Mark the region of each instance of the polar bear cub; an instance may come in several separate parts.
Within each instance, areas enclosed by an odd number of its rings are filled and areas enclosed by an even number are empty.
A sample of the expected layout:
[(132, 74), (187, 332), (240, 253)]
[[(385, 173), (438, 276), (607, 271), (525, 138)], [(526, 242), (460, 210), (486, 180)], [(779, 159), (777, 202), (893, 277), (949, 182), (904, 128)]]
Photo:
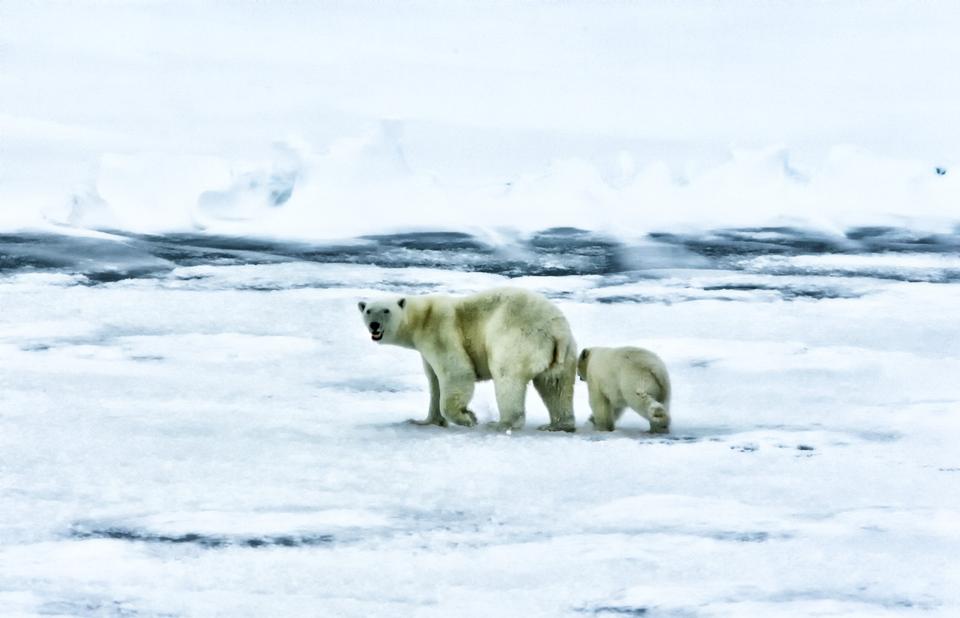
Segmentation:
[(583, 349), (578, 359), (578, 376), (588, 384), (590, 406), (593, 414), (589, 419), (598, 431), (613, 431), (615, 423), (628, 406), (649, 421), (651, 433), (665, 433), (669, 431), (670, 420), (669, 405), (671, 388), (666, 366), (657, 355), (646, 349), (635, 347), (620, 347), (616, 348), (595, 347)]
[(539, 429), (557, 431), (574, 431), (573, 396), (577, 359), (576, 345), (566, 318), (554, 304), (539, 294), (517, 288), (498, 288), (467, 296), (427, 295), (357, 303), (372, 341), (418, 350), (430, 388), (430, 402), (427, 418), (415, 424), (446, 426), (448, 421), (467, 426), (476, 425), (476, 416), (468, 407), (477, 381), (493, 379), (500, 420), (493, 424), (500, 430), (518, 429), (524, 425), (526, 388), (531, 381), (549, 411), (550, 423)]

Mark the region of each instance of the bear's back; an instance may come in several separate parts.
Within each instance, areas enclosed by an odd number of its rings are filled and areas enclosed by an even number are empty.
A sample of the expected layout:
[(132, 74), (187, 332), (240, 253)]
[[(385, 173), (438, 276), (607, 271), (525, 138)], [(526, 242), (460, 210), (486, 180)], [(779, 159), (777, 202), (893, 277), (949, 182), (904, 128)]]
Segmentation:
[(542, 320), (562, 316), (557, 308), (544, 297), (533, 292), (517, 288), (503, 287), (488, 290), (464, 297), (457, 302), (458, 320), (462, 323), (480, 326), (496, 320), (502, 327), (509, 327), (512, 323), (529, 324), (531, 320)]

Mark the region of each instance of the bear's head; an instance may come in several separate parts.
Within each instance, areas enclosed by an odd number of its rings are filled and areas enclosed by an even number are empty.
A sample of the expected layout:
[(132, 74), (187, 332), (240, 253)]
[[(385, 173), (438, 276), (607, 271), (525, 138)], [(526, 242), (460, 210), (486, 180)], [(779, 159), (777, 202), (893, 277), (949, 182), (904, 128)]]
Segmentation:
[(587, 374), (590, 352), (590, 348), (584, 348), (581, 352), (579, 356), (577, 369), (578, 375), (581, 381), (587, 381)]
[(366, 326), (370, 333), (372, 340), (379, 343), (393, 343), (396, 338), (398, 328), (402, 321), (406, 302), (405, 297), (401, 299), (374, 301), (370, 302), (362, 301), (358, 303), (358, 307), (363, 317)]

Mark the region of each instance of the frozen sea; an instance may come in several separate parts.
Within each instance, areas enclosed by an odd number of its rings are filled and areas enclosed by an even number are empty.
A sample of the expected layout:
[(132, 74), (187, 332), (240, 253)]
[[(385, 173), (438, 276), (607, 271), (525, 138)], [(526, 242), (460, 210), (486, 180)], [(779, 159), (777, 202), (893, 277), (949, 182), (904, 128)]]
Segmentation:
[[(659, 234), (629, 243), (577, 229), (549, 229), (497, 246), (465, 233), (394, 234), (321, 245), (195, 234), (11, 233), (0, 236), (0, 616), (960, 616), (960, 286), (960, 235), (921, 235), (891, 228), (861, 228), (836, 236), (789, 228), (743, 228), (696, 234)], [(507, 436), (484, 428), (421, 428), (404, 421), (425, 416), (428, 394), (415, 352), (371, 343), (355, 307), (358, 300), (388, 294), (465, 293), (504, 283), (542, 291), (566, 312), (580, 345), (635, 344), (655, 349), (667, 362), (675, 386), (672, 433), (652, 436), (635, 414), (609, 435), (591, 431), (585, 387), (576, 390), (577, 433), (557, 436), (532, 429), (548, 417), (538, 399), (529, 392), (527, 428)], [(491, 385), (482, 384), (472, 405), (482, 422), (497, 415)]]
[[(551, 2), (72, 0), (0, 3), (0, 616), (387, 616), (757, 616), (960, 616), (960, 134), (959, 3), (949, 0)], [(415, 352), (372, 344), (357, 313), (356, 301), (390, 294), (467, 293), (506, 283), (542, 291), (566, 312), (580, 346), (642, 344), (664, 357), (675, 385), (673, 433), (654, 437), (635, 414), (609, 435), (591, 431), (585, 390), (578, 384), (574, 435), (540, 434), (547, 413), (531, 392), (525, 429), (506, 436), (483, 428), (419, 428), (405, 421), (426, 416), (428, 393)], [(482, 422), (496, 416), (492, 385), (482, 384), (472, 405)]]

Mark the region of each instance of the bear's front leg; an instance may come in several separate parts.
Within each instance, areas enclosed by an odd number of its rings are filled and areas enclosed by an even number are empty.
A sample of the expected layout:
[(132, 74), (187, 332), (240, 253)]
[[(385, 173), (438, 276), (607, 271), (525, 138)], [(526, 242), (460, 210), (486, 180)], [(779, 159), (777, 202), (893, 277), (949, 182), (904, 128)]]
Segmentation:
[(430, 401), (428, 415), (425, 420), (410, 419), (409, 422), (415, 425), (422, 426), (436, 425), (442, 427), (446, 427), (448, 423), (441, 413), (441, 408), (440, 403), (441, 397), (439, 380), (436, 374), (426, 359), (422, 359), (423, 368), (429, 384), (430, 392)]
[(467, 406), (472, 398), (475, 384), (474, 374), (456, 374), (439, 376), (440, 396), (440, 407), (443, 417), (456, 424), (471, 427), (477, 424), (476, 416)]

